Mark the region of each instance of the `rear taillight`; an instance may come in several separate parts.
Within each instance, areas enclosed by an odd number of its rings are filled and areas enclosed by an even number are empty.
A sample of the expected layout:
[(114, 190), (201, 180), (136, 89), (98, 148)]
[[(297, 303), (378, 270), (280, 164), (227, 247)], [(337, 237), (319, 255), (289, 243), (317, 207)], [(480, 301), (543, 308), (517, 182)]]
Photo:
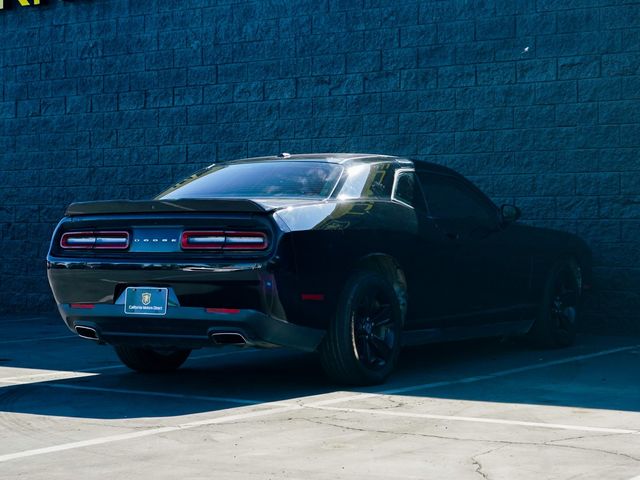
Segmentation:
[(235, 231), (233, 232), (226, 232), (226, 240), (224, 249), (233, 250), (263, 250), (267, 248), (267, 238), (265, 234), (260, 232), (239, 232)]
[(77, 232), (67, 232), (62, 235), (60, 242), (60, 246), (64, 249), (112, 249), (123, 250), (129, 248), (129, 233), (125, 231), (79, 231)]
[(246, 251), (257, 251), (267, 249), (268, 243), (266, 234), (259, 232), (219, 231), (184, 231), (181, 237), (181, 247), (185, 250), (223, 250)]

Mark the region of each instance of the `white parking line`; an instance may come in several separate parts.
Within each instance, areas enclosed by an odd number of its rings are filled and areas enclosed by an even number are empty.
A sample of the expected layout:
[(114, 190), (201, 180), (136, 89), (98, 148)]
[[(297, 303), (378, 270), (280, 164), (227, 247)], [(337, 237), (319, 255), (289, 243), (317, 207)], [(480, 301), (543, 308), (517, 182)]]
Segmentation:
[(455, 385), (472, 383), (487, 380), (493, 379), (509, 375), (575, 362), (628, 351), (640, 348), (640, 345), (628, 346), (605, 350), (592, 353), (569, 357), (495, 372), (488, 374), (451, 380), (434, 382), (398, 388), (388, 389), (370, 393), (362, 393), (347, 397), (335, 398), (310, 404), (307, 406), (317, 407), (355, 400), (364, 399), (381, 395), (390, 395), (406, 393), (422, 390), (431, 389)]
[(522, 421), (477, 417), (453, 416), (446, 415), (426, 414), (394, 411), (375, 409), (370, 409), (322, 406), (316, 407), (307, 406), (307, 408), (312, 408), (329, 411), (336, 411), (348, 413), (360, 413), (399, 417), (426, 419), (440, 420), (462, 422), (470, 422), (507, 425), (566, 430), (586, 432), (614, 434), (640, 434), (640, 430), (623, 429), (574, 425)]
[(304, 407), (296, 406), (289, 406), (229, 415), (171, 426), (136, 431), (127, 433), (96, 438), (83, 441), (67, 443), (49, 447), (27, 450), (10, 454), (0, 455), (0, 463), (23, 458), (81, 448), (123, 441), (160, 434), (193, 429), (198, 427), (238, 421), (302, 409)]
[(163, 392), (138, 390), (115, 388), (100, 387), (80, 386), (64, 384), (44, 384), (39, 386), (72, 390), (87, 391), (92, 391), (106, 393), (120, 393), (130, 395), (136, 395), (178, 399), (197, 400), (210, 402), (227, 403), (245, 405), (252, 405), (267, 404), (281, 406), (293, 406), (296, 404), (283, 402), (269, 402), (265, 400), (255, 400), (227, 397), (205, 396)]
[(29, 342), (30, 343), (35, 342), (55, 340), (66, 339), (77, 338), (81, 338), (77, 335), (66, 335), (62, 336), (40, 337), (35, 338), (21, 339), (8, 340), (0, 341), (0, 345), (13, 344)]
[[(56, 325), (60, 326), (60, 321), (59, 317), (56, 319), (52, 319), (51, 317), (43, 316), (34, 316), (30, 317), (10, 318), (5, 318), (0, 321), (0, 325), (12, 323), (25, 323), (30, 321), (39, 320), (45, 320), (45, 323), (46, 324)], [(49, 322), (46, 321), (49, 320)]]
[[(24, 380), (37, 379), (42, 378), (53, 377), (50, 379), (60, 379), (58, 377), (62, 377), (61, 379), (78, 377), (83, 376), (89, 376), (93, 373), (97, 374), (104, 371), (123, 369), (129, 369), (125, 365), (119, 364), (111, 365), (67, 371), (52, 371), (44, 373), (32, 374), (12, 377), (0, 378), (0, 383), (15, 383)], [(237, 350), (190, 357), (189, 362), (197, 360), (248, 353), (258, 352), (260, 350), (254, 349), (241, 349)], [(78, 375), (80, 374), (88, 374), (86, 375)]]

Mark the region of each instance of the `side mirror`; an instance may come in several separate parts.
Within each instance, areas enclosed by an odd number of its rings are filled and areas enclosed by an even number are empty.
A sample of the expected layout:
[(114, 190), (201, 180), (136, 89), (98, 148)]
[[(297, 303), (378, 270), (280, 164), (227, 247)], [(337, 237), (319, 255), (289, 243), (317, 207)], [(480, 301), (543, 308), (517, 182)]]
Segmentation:
[(521, 210), (517, 206), (513, 205), (506, 204), (501, 206), (500, 213), (501, 211), (501, 218), (503, 225), (507, 225), (516, 221), (521, 217)]

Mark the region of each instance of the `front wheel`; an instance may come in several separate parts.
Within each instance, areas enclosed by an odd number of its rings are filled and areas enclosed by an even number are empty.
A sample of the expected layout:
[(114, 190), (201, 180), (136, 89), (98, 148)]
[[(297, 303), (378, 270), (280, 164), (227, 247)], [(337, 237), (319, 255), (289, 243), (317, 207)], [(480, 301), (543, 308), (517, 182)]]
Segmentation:
[(387, 378), (395, 366), (401, 345), (402, 313), (396, 293), (392, 285), (380, 274), (365, 271), (354, 274), (347, 282), (340, 299), (335, 317), (331, 321), (325, 338), (320, 347), (320, 355), (322, 366), (329, 377), (340, 383), (362, 385), (379, 384)]
[(184, 349), (156, 350), (149, 348), (125, 346), (121, 345), (114, 347), (116, 353), (120, 359), (125, 365), (133, 370), (145, 373), (164, 373), (176, 370), (184, 363), (192, 350)]
[(575, 340), (577, 329), (581, 289), (580, 269), (574, 261), (567, 259), (558, 262), (551, 270), (547, 279), (537, 319), (527, 335), (528, 339), (536, 346), (546, 348), (563, 347), (571, 345)]

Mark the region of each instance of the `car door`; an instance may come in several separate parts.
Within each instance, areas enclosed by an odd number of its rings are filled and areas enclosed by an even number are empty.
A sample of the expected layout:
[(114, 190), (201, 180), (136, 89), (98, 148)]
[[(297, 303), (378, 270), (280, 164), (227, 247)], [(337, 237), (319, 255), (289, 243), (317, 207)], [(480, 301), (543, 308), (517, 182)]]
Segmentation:
[(434, 322), (439, 318), (451, 314), (452, 292), (455, 286), (455, 280), (450, 274), (451, 266), (455, 259), (456, 246), (445, 237), (429, 215), (421, 185), (413, 169), (403, 168), (396, 171), (392, 195), (393, 200), (413, 209), (415, 217), (417, 238), (412, 238), (401, 254), (405, 260), (409, 300), (408, 305), (407, 328), (427, 328), (437, 326)]
[(438, 228), (455, 250), (448, 281), (454, 285), (449, 295), (450, 310), (462, 324), (493, 323), (512, 319), (512, 309), (516, 309), (529, 288), (529, 264), (525, 254), (509, 241), (511, 237), (501, 223), (501, 218), (495, 205), (474, 186), (461, 177), (433, 172), (419, 172), (418, 177), (423, 188), (430, 214)]

